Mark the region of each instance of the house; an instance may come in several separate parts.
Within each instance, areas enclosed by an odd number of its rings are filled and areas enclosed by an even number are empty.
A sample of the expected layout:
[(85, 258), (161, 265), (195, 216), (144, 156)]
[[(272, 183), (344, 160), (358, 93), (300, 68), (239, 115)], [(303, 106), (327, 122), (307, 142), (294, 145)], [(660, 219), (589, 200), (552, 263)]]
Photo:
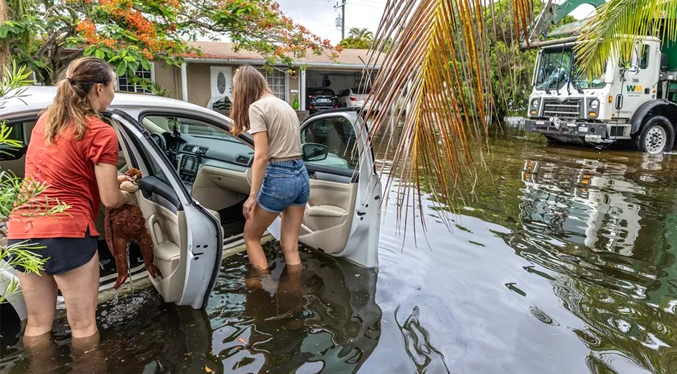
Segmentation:
[[(233, 43), (213, 42), (192, 42), (192, 46), (200, 48), (202, 57), (187, 57), (181, 67), (170, 66), (158, 61), (153, 64), (151, 71), (143, 70), (136, 72), (137, 76), (149, 78), (161, 88), (166, 90), (170, 97), (190, 102), (207, 108), (227, 96), (232, 100), (232, 77), (238, 67), (247, 64), (260, 68), (274, 94), (291, 105), (297, 97), (300, 111), (306, 109), (306, 92), (312, 88), (330, 88), (337, 94), (346, 89), (358, 87), (365, 73), (365, 67), (368, 60), (368, 51), (348, 49), (342, 51), (338, 58), (332, 60), (328, 55), (318, 56), (310, 53), (305, 57), (297, 59), (292, 66), (278, 66), (270, 72), (262, 68), (266, 60), (258, 53), (244, 50), (234, 51)], [(123, 76), (118, 78), (118, 90), (129, 92), (144, 92), (142, 87), (134, 85)], [(370, 79), (375, 79), (375, 72), (380, 66), (370, 68)], [(306, 66), (306, 70), (301, 70), (300, 66)]]

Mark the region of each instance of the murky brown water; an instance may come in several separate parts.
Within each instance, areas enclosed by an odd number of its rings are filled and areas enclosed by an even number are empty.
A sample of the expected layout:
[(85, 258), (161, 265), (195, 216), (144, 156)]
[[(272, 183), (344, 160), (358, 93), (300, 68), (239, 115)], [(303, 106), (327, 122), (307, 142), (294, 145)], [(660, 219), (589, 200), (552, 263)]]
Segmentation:
[[(441, 211), (431, 206), (435, 196), (426, 196), (427, 241), (419, 236), (415, 245), (410, 224), (406, 238), (397, 233), (394, 201), (387, 206), (381, 231), (379, 274), (310, 251), (303, 252), (304, 267), (300, 274), (287, 270), (274, 243), (266, 247), (273, 264), (272, 276), (251, 289), (246, 286), (246, 258), (241, 254), (224, 262), (221, 275), (206, 312), (162, 304), (152, 290), (101, 308), (102, 346), (98, 356), (109, 372), (140, 373), (262, 373), (423, 373), (677, 373), (677, 260), (677, 155), (648, 156), (628, 151), (598, 151), (586, 148), (547, 147), (516, 135), (493, 138), (493, 152), (488, 158), (488, 171), (479, 175), (473, 199), (454, 205), (453, 234), (442, 224)], [(73, 362), (63, 323), (56, 332), (57, 343), (45, 365), (63, 373), (80, 364), (90, 368), (102, 363), (95, 360)], [(39, 363), (26, 359), (20, 349), (9, 349), (0, 366), (10, 373), (22, 373)]]

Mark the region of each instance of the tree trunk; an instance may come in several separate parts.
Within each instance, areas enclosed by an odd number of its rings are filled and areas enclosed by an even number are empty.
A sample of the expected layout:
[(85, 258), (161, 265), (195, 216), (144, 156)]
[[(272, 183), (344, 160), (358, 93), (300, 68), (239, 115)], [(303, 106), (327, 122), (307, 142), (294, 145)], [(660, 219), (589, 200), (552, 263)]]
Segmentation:
[[(10, 63), (11, 57), (8, 40), (2, 40), (0, 43), (0, 72), (6, 66)], [(0, 0), (0, 25), (2, 25), (9, 20), (9, 11), (6, 0)]]

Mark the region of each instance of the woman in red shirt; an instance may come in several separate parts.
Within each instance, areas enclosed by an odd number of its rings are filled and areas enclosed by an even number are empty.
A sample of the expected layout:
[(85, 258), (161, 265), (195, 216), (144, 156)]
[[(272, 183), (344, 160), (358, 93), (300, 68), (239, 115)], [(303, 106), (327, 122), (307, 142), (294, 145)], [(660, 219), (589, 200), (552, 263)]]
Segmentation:
[[(14, 209), (7, 224), (9, 244), (27, 242), (44, 248), (34, 249), (36, 253), (48, 259), (41, 274), (27, 273), (17, 268), (20, 284), (27, 309), (28, 317), (24, 338), (39, 337), (52, 331), (58, 287), (65, 300), (68, 320), (74, 340), (81, 338), (99, 338), (95, 317), (98, 296), (99, 270), (97, 236), (95, 222), (101, 202), (108, 207), (117, 207), (127, 202), (131, 195), (128, 191), (120, 191), (117, 175), (118, 143), (115, 130), (100, 119), (100, 112), (107, 110), (114, 97), (115, 77), (112, 68), (102, 60), (94, 58), (82, 58), (71, 63), (63, 80), (59, 84), (54, 102), (39, 119), (34, 128), (26, 155), (25, 177), (47, 185), (44, 193), (28, 204)], [(45, 198), (62, 202), (70, 206), (66, 213), (54, 216), (25, 216), (31, 204), (45, 204)]]

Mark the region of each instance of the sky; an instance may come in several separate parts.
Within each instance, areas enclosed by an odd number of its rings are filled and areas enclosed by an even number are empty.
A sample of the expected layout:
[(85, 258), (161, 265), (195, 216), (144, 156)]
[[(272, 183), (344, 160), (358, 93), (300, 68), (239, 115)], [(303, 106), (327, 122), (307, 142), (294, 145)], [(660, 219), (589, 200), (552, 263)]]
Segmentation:
[[(276, 0), (282, 11), (296, 23), (303, 25), (316, 35), (329, 40), (334, 44), (338, 44), (341, 40), (341, 33), (340, 28), (336, 26), (336, 20), (341, 14), (340, 6), (334, 9), (342, 0)], [(345, 21), (345, 34), (347, 38), (350, 28), (366, 28), (375, 34), (384, 11), (387, 0), (346, 0)], [(587, 17), (595, 11), (591, 5), (583, 5), (570, 14), (579, 19)], [(222, 41), (228, 41), (227, 35), (219, 37)], [(564, 0), (554, 0), (558, 3)], [(200, 40), (209, 40), (207, 37)]]
[[(341, 0), (276, 0), (284, 13), (298, 23), (306, 27), (313, 33), (336, 44), (342, 39), (340, 29), (336, 27), (336, 19), (340, 14), (340, 8), (335, 10), (334, 6), (340, 4)], [(349, 28), (367, 28), (375, 34), (385, 8), (387, 0), (346, 0), (345, 32), (347, 37)], [(584, 5), (575, 10), (572, 15), (578, 19), (586, 18), (594, 9), (591, 5)]]
[[(295, 22), (305, 26), (313, 33), (336, 44), (341, 41), (341, 31), (336, 25), (336, 19), (341, 13), (340, 8), (334, 9), (336, 5), (341, 3), (341, 0), (277, 0), (281, 10)], [(375, 34), (386, 4), (386, 0), (346, 0), (345, 32), (347, 37), (349, 28), (367, 28)]]

